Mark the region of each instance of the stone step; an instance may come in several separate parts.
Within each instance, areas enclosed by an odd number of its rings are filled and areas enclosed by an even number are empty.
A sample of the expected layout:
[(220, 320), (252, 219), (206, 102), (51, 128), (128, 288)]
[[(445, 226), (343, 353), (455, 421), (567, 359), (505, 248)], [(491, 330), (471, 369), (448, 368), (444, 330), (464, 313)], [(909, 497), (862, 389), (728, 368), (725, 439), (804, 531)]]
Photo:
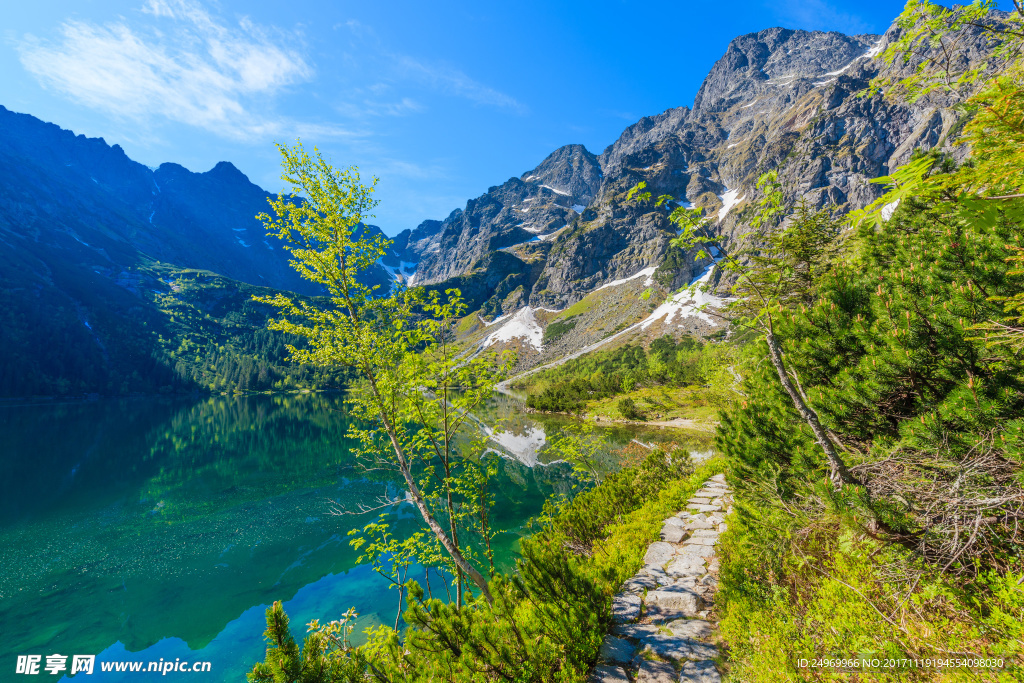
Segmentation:
[(717, 536), (713, 537), (701, 536), (695, 536), (688, 539), (685, 543), (685, 545), (694, 545), (713, 546), (717, 544), (719, 540)]
[(631, 642), (623, 638), (618, 638), (612, 635), (607, 635), (603, 640), (600, 648), (599, 655), (600, 660), (607, 664), (618, 665), (629, 664), (632, 660), (638, 648)]
[(721, 683), (721, 676), (716, 667), (714, 662), (709, 660), (695, 662), (691, 661), (684, 664), (679, 674), (678, 683)]
[(677, 683), (677, 672), (671, 663), (644, 660), (641, 664), (636, 677), (636, 683)]
[(665, 626), (676, 636), (693, 639), (706, 639), (710, 637), (714, 631), (714, 625), (707, 621), (696, 619), (682, 619), (671, 622)]
[(688, 499), (687, 503), (706, 505), (710, 504), (712, 499), (711, 497), (696, 497)]
[(631, 683), (625, 672), (620, 666), (600, 665), (593, 669), (587, 683)]
[(722, 510), (722, 505), (698, 504), (691, 504), (686, 505), (687, 509), (694, 510), (698, 512), (717, 512)]
[(687, 532), (683, 527), (666, 525), (659, 534), (662, 541), (674, 544), (679, 544), (685, 537)]
[(696, 529), (691, 532), (691, 537), (712, 537), (716, 538), (720, 536), (720, 532), (716, 530), (712, 529), (705, 529)]
[(676, 554), (676, 547), (670, 543), (664, 542), (655, 542), (650, 545), (644, 557), (644, 564), (661, 567), (671, 559)]
[(639, 618), (640, 614), (642, 601), (639, 595), (632, 593), (620, 593), (614, 596), (611, 610), (614, 623), (623, 623), (634, 621)]

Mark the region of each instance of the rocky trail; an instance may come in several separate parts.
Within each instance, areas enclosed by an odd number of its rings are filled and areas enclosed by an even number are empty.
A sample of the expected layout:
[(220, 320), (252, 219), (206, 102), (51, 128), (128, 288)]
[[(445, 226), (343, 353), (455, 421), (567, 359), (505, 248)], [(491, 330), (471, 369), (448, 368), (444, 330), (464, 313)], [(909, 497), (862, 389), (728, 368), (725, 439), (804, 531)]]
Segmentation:
[(644, 559), (644, 567), (624, 584), (614, 600), (612, 609), (614, 626), (602, 644), (599, 664), (591, 674), (591, 683), (717, 683), (722, 679), (713, 659), (719, 654), (716, 644), (717, 625), (713, 616), (719, 563), (715, 549), (720, 535), (726, 530), (725, 516), (731, 511), (732, 496), (723, 474), (710, 478), (688, 502), (686, 510), (665, 521), (659, 541), (650, 545)]

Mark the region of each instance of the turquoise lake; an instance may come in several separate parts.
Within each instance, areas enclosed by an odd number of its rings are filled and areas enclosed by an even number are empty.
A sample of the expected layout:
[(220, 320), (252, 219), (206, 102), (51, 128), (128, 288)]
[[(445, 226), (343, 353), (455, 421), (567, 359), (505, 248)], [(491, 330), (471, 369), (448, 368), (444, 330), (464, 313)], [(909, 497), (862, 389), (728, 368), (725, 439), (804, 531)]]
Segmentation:
[[(82, 680), (113, 681), (146, 680), (239, 681), (264, 652), (265, 608), (275, 600), (283, 600), (296, 636), (301, 638), (310, 619), (332, 620), (353, 606), (360, 614), (358, 629), (395, 621), (398, 594), (366, 566), (356, 565), (357, 554), (348, 545), (347, 531), (379, 515), (332, 517), (330, 499), (352, 506), (401, 491), (397, 477), (377, 474), (371, 479), (354, 465), (346, 433), (350, 421), (341, 394), (303, 394), (181, 399), (153, 398), (0, 406), (0, 672), (0, 680), (13, 680), (17, 655), (65, 655), (96, 654), (96, 672)], [(498, 528), (497, 565), (512, 567), (519, 539), (548, 496), (572, 491), (568, 468), (545, 452), (545, 441), (567, 421), (556, 417), (523, 415), (517, 400), (500, 395), (476, 417), (503, 458), (495, 488), (494, 527)], [(678, 442), (693, 450), (708, 450), (708, 439), (660, 430), (605, 429), (605, 467), (616, 467), (616, 450), (634, 439)], [(102, 673), (101, 661), (159, 661), (211, 661), (209, 673)], [(390, 518), (400, 534), (416, 529), (420, 520), (411, 507), (402, 505)], [(436, 596), (441, 580), (432, 573)]]

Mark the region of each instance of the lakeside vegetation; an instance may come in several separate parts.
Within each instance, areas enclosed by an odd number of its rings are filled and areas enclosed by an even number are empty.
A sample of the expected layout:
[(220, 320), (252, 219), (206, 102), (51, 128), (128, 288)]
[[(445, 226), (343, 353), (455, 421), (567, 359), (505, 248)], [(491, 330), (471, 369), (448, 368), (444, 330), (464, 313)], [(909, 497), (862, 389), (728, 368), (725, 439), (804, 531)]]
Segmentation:
[(733, 345), (704, 341), (685, 335), (676, 341), (670, 334), (654, 340), (647, 348), (630, 343), (614, 349), (601, 350), (570, 360), (559, 366), (529, 375), (511, 384), (514, 389), (527, 392), (527, 406), (533, 410), (637, 421), (685, 418), (709, 421), (739, 395), (731, 388), (735, 381), (727, 369), (734, 361), (735, 349)]

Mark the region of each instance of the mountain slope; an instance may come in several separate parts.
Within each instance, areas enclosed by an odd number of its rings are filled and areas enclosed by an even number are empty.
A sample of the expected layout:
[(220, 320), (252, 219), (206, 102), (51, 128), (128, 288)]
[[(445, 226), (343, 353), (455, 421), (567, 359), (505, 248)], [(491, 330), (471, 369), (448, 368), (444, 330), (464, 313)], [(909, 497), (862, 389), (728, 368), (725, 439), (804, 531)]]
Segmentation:
[[(841, 212), (859, 208), (879, 197), (881, 188), (869, 182), (906, 162), (915, 149), (943, 148), (961, 159), (966, 150), (952, 145), (961, 117), (954, 108), (957, 98), (936, 92), (910, 105), (860, 95), (873, 77), (892, 69), (875, 58), (901, 32), (895, 24), (883, 36), (812, 32), (774, 28), (735, 38), (706, 77), (691, 108), (679, 107), (633, 123), (597, 158), (578, 145), (559, 149), (535, 171), (492, 188), (447, 218), (437, 236), (423, 243), (416, 284), (434, 284), (457, 275), (465, 279), (479, 275), (487, 254), (499, 248), (517, 257), (506, 277), (516, 279), (514, 288), (491, 269), (487, 280), (497, 283), (480, 313), (506, 315), (526, 305), (537, 313), (538, 326), (578, 319), (580, 306), (601, 324), (580, 325), (559, 344), (538, 347), (517, 336), (522, 366), (531, 366), (600, 340), (632, 328), (638, 333), (711, 332), (715, 321), (695, 314), (692, 301), (670, 293), (699, 279), (716, 284), (721, 275), (668, 245), (675, 234), (665, 211), (626, 202), (626, 192), (641, 180), (656, 194), (671, 194), (677, 203), (702, 207), (715, 221), (717, 231), (728, 240), (741, 234), (760, 173), (776, 169), (792, 201), (804, 199), (813, 207), (835, 205)], [(978, 29), (961, 57), (968, 63), (981, 64), (992, 49)], [(587, 163), (559, 165), (559, 186), (539, 180), (549, 160), (586, 159)], [(530, 244), (517, 227), (538, 226), (541, 239)], [(652, 303), (648, 311), (622, 304), (642, 296)], [(488, 335), (468, 336), (468, 343), (495, 344), (492, 329)], [(623, 291), (614, 298), (599, 289), (610, 285)], [(543, 216), (549, 223), (525, 222), (523, 216)], [(651, 269), (651, 277), (633, 277)]]

